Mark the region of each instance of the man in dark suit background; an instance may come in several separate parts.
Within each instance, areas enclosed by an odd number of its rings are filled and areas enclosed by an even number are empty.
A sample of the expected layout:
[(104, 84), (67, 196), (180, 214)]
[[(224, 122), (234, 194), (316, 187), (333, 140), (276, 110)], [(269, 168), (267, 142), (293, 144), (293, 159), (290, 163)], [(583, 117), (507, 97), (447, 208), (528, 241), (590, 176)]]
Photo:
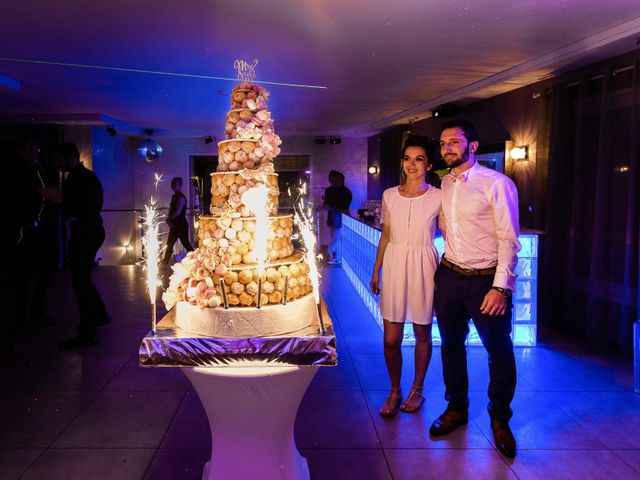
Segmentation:
[(102, 218), (100, 214), (103, 203), (103, 188), (97, 176), (80, 162), (79, 150), (74, 143), (61, 143), (53, 154), (53, 162), (66, 175), (61, 192), (56, 189), (45, 189), (45, 197), (60, 203), (64, 215), (69, 222), (70, 236), (68, 243), (68, 253), (72, 284), (77, 300), (80, 317), (79, 331), (76, 336), (61, 343), (60, 348), (69, 349), (93, 345), (97, 344), (96, 327), (110, 322), (104, 303), (91, 278), (92, 269), (95, 263), (95, 257), (105, 238)]

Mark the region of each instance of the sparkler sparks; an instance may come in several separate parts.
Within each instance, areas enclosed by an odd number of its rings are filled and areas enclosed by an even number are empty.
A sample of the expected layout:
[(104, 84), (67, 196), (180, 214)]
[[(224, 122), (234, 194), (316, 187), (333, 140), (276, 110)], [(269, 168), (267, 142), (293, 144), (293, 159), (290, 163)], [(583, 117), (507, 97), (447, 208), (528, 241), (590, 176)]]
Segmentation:
[(162, 173), (158, 174), (159, 173), (154, 173), (154, 182), (155, 190), (157, 191), (159, 183), (162, 181), (163, 181), (163, 175)]
[(298, 198), (294, 204), (294, 223), (298, 226), (304, 247), (306, 259), (309, 266), (309, 275), (313, 289), (314, 299), (317, 305), (320, 303), (319, 282), (320, 277), (316, 261), (316, 238), (313, 232), (313, 214), (311, 206), (305, 200), (307, 189), (307, 184), (303, 183), (298, 191)]
[(258, 284), (258, 291), (256, 305), (258, 309), (261, 308), (262, 298), (262, 284), (267, 256), (267, 242), (269, 235), (268, 191), (267, 187), (263, 184), (248, 190), (243, 194), (242, 199), (243, 203), (253, 212), (256, 218), (256, 228), (254, 236), (255, 244), (254, 254), (257, 260)]
[(267, 255), (267, 242), (270, 230), (269, 225), (268, 198), (268, 188), (264, 185), (259, 185), (244, 192), (242, 198), (243, 203), (254, 213), (256, 220), (256, 228), (254, 236), (255, 248), (254, 254), (257, 260), (257, 270), (260, 277), (264, 274)]
[(157, 289), (160, 283), (159, 272), (159, 264), (161, 256), (161, 250), (159, 236), (159, 223), (160, 215), (156, 207), (157, 200), (151, 197), (149, 205), (145, 205), (145, 214), (143, 218), (144, 228), (145, 232), (142, 241), (145, 253), (144, 258), (144, 268), (146, 272), (149, 296), (152, 307), (152, 333), (156, 335), (156, 297)]

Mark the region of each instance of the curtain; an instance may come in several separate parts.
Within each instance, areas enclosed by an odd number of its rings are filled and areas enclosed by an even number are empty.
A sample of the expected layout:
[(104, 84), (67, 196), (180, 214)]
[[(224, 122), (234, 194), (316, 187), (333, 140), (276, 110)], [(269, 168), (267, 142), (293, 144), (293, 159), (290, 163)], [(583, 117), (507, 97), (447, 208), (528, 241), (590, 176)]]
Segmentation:
[(550, 118), (549, 163), (546, 202), (546, 233), (541, 240), (541, 262), (539, 270), (539, 323), (582, 335), (592, 342), (617, 345), (625, 354), (633, 351), (633, 323), (638, 317), (638, 295), (640, 236), (639, 215), (640, 191), (638, 170), (640, 165), (640, 55), (636, 52), (627, 68), (606, 64), (583, 71), (583, 78), (564, 82), (553, 87), (550, 99)]

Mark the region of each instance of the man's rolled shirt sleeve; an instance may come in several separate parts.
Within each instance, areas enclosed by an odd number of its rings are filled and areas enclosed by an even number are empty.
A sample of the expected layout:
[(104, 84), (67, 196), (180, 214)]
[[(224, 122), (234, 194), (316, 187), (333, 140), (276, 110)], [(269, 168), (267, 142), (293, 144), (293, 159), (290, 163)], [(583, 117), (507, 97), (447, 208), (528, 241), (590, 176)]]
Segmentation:
[(518, 196), (515, 184), (509, 179), (505, 177), (502, 181), (494, 182), (492, 196), (494, 207), (494, 215), (498, 245), (498, 260), (493, 285), (514, 291), (517, 277), (515, 270), (518, 261), (517, 254), (521, 250), (521, 245), (518, 239), (519, 229)]

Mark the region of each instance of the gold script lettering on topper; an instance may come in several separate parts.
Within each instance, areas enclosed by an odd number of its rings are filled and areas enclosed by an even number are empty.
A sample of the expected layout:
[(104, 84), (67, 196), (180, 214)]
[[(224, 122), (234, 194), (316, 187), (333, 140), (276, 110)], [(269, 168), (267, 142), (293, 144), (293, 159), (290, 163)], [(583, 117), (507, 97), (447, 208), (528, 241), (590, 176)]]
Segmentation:
[(255, 69), (258, 63), (258, 59), (254, 59), (253, 65), (243, 60), (234, 60), (234, 68), (237, 72), (237, 78), (242, 81), (252, 81), (256, 79)]

